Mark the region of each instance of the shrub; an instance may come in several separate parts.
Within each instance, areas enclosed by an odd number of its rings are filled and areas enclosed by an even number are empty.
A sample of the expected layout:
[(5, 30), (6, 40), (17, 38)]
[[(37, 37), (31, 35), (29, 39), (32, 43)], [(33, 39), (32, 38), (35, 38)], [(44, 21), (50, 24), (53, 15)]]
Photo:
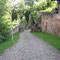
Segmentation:
[(0, 0), (0, 44), (3, 40), (4, 42), (9, 34), (8, 26), (8, 22), (7, 24), (6, 19), (4, 16), (6, 15), (7, 11), (7, 5), (6, 7), (7, 0)]

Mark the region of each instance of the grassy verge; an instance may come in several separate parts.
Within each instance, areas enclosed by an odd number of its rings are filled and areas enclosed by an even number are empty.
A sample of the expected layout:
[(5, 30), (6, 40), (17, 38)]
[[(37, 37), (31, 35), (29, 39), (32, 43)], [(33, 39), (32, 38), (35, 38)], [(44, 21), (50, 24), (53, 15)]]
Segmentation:
[(5, 40), (5, 42), (0, 44), (0, 54), (4, 52), (5, 50), (6, 49), (10, 47), (16, 43), (18, 41), (19, 37), (19, 33), (18, 32), (14, 34), (14, 40), (11, 39), (11, 34), (8, 38), (6, 42)]
[(32, 34), (33, 34), (39, 38), (40, 38), (47, 42), (53, 46), (57, 49), (60, 50), (60, 37), (58, 37), (54, 35), (42, 32), (32, 32)]

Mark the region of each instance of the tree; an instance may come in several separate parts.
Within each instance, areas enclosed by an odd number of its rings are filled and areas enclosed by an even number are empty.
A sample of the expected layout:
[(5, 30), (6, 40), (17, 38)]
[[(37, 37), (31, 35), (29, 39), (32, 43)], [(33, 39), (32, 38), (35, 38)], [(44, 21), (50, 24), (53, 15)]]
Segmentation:
[(25, 4), (30, 5), (28, 6), (32, 6), (33, 5), (35, 0), (25, 0)]
[(22, 20), (24, 16), (28, 24), (29, 19), (29, 15), (33, 16), (32, 17), (33, 22), (36, 22), (34, 21), (38, 20), (39, 16), (38, 18), (37, 13), (39, 11), (44, 11), (49, 8), (51, 7), (53, 11), (53, 9), (52, 5), (54, 5), (54, 7), (56, 6), (52, 3), (51, 2), (50, 0), (23, 0), (26, 2), (24, 3), (18, 3), (20, 4), (16, 3), (19, 5), (19, 9), (18, 7), (17, 11), (20, 16), (21, 21)]
[(8, 23), (7, 25), (6, 21), (4, 17), (7, 11), (7, 5), (6, 7), (7, 1), (8, 0), (0, 0), (0, 42), (5, 40), (8, 35), (7, 36), (8, 32)]
[(12, 19), (14, 22), (14, 19), (17, 20), (17, 13), (15, 9), (13, 9), (12, 12)]

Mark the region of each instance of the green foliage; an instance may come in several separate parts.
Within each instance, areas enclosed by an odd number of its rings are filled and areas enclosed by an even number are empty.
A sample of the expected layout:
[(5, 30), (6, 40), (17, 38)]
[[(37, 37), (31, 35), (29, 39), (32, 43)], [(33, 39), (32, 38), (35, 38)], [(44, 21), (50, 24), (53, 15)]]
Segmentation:
[(12, 19), (14, 22), (14, 19), (17, 20), (17, 13), (15, 9), (13, 9), (12, 12)]
[(50, 2), (50, 6), (53, 10), (56, 6), (56, 5), (55, 1), (51, 1), (53, 2)]
[(51, 3), (50, 1), (50, 4), (48, 8), (43, 11), (47, 12), (54, 12), (55, 7), (56, 9), (56, 4), (53, 0)]
[(14, 20), (13, 23), (13, 29), (17, 24), (17, 20)]
[[(17, 5), (19, 6), (18, 10), (17, 8), (16, 11), (19, 16), (22, 22), (24, 15), (25, 17), (25, 19), (28, 24), (29, 19), (29, 15), (33, 16), (32, 17), (32, 21), (33, 19), (34, 21), (39, 19), (37, 18), (39, 18), (37, 14), (39, 10), (40, 11), (50, 12), (54, 11), (55, 6), (56, 8), (56, 3), (54, 1), (46, 0), (25, 0), (25, 4), (23, 1), (23, 3), (19, 3), (18, 1)], [(13, 11), (13, 16), (17, 15), (16, 14), (15, 12), (15, 15)], [(16, 17), (15, 16), (15, 18), (16, 18)]]
[(4, 42), (6, 38), (0, 34), (0, 44), (3, 40)]
[(37, 11), (36, 10), (32, 10), (31, 13), (32, 16), (34, 20), (37, 20), (38, 18)]
[(33, 4), (33, 8), (31, 10), (31, 15), (32, 13), (33, 20), (38, 20), (39, 17), (38, 17), (37, 13), (38, 11), (46, 9), (46, 4), (47, 6), (46, 0), (41, 0)]
[(56, 3), (54, 1), (46, 0), (41, 0), (39, 1), (34, 4), (33, 3), (33, 8), (31, 9), (31, 13), (34, 20), (38, 20), (39, 17), (37, 15), (38, 10), (39, 11), (52, 12), (53, 12), (56, 6)]
[(41, 10), (44, 10), (45, 9), (47, 4), (46, 0), (41, 0), (39, 1), (34, 4), (33, 5), (33, 9), (34, 7), (37, 11)]
[(45, 10), (43, 11), (48, 12), (52, 12), (53, 10), (53, 9), (49, 7), (50, 8), (48, 8)]
[(8, 34), (9, 31), (8, 30), (8, 24), (5, 17), (4, 16), (6, 15), (7, 9), (7, 5), (6, 7), (7, 0), (0, 0), (0, 42), (5, 41), (7, 36), (8, 36), (9, 32)]
[(27, 5), (23, 4), (25, 3), (20, 3), (19, 8), (16, 10), (18, 15), (19, 15), (21, 20), (22, 22), (24, 15), (27, 21), (29, 20), (29, 16), (31, 7)]

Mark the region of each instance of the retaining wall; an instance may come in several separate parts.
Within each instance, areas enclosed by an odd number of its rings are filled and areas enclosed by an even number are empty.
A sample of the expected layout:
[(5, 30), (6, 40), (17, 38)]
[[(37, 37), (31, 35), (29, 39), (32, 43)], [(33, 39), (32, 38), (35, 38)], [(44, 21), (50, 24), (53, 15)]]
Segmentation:
[(51, 13), (43, 12), (41, 18), (40, 26), (43, 33), (44, 32), (45, 32), (57, 35), (58, 36), (60, 36), (60, 14), (53, 13), (49, 12)]

